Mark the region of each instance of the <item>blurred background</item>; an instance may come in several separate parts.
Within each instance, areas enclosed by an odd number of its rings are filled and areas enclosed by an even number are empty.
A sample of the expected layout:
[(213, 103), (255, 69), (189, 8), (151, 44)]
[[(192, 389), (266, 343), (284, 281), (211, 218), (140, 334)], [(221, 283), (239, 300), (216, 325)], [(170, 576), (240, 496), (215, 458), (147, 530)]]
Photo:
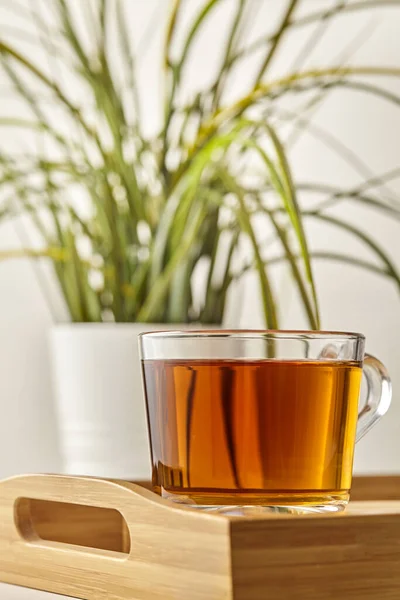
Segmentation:
[[(54, 472), (65, 470), (66, 434), (59, 422), (70, 400), (64, 396), (56, 403), (61, 366), (53, 373), (49, 335), (55, 323), (107, 321), (97, 327), (113, 327), (115, 321), (163, 324), (198, 322), (254, 329), (272, 325), (275, 308), (280, 328), (318, 328), (317, 292), (322, 329), (361, 331), (367, 336), (367, 350), (384, 361), (393, 378), (394, 396), (391, 411), (357, 447), (355, 471), (392, 473), (400, 470), (399, 278), (400, 260), (400, 62), (400, 2), (231, 0), (162, 0), (90, 1), (0, 0), (0, 478), (27, 471)], [(85, 373), (64, 375), (78, 378), (67, 394), (86, 386)], [(91, 367), (107, 388), (106, 371), (96, 362)], [(109, 416), (106, 396), (100, 412)], [(66, 352), (60, 362), (72, 360)]]

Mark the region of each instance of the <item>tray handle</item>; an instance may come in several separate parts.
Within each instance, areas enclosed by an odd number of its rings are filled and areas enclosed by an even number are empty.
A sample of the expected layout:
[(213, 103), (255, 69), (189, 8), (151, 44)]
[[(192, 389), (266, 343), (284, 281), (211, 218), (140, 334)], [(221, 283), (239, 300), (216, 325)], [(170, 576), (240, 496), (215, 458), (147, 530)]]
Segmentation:
[[(205, 599), (226, 600), (231, 597), (230, 524), (226, 518), (203, 514), (184, 507), (172, 506), (150, 491), (131, 483), (93, 478), (50, 475), (28, 475), (0, 481), (0, 581), (90, 600), (102, 598), (156, 600), (178, 600)], [(29, 502), (23, 499), (30, 499), (118, 510), (126, 522), (130, 540), (130, 552), (106, 550), (89, 544), (84, 547), (63, 542), (42, 540), (29, 525)], [(85, 524), (81, 530), (85, 536)]]
[[(11, 478), (0, 483), (0, 541), (5, 539), (23, 544), (62, 549), (67, 547), (79, 552), (94, 552), (110, 558), (125, 558), (135, 552), (133, 539), (138, 535), (137, 528), (146, 529), (146, 524), (165, 515), (165, 511), (181, 512), (179, 508), (171, 507), (150, 491), (136, 484), (115, 480), (107, 480), (88, 477), (76, 477), (57, 475), (26, 475)], [(119, 552), (98, 548), (86, 543), (72, 546), (61, 541), (49, 541), (40, 537), (33, 524), (29, 500), (45, 501), (118, 511), (124, 520), (124, 548)], [(185, 516), (189, 516), (187, 510)]]

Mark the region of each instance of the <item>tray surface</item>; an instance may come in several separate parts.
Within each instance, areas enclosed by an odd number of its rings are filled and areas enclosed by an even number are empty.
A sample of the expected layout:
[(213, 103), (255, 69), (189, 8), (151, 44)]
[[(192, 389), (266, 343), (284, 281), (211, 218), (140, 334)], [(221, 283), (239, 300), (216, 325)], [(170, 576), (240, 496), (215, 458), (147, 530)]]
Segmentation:
[[(0, 482), (0, 581), (53, 592), (87, 600), (247, 600), (348, 600), (400, 600), (400, 476), (355, 478), (353, 497), (358, 499), (342, 514), (301, 516), (281, 515), (252, 518), (216, 516), (168, 503), (143, 487), (132, 483), (62, 476), (30, 475)], [(8, 587), (6, 598), (0, 583), (0, 600), (47, 600), (47, 595), (16, 595), (15, 588)]]

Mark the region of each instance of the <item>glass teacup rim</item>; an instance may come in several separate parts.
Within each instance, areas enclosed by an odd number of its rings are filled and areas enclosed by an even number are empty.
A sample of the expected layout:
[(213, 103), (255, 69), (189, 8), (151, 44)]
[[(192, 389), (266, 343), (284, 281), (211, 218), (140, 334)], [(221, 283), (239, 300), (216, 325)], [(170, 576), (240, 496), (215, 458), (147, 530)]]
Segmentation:
[(319, 339), (335, 339), (358, 340), (365, 340), (365, 335), (361, 333), (329, 330), (300, 330), (290, 329), (284, 330), (262, 329), (220, 329), (216, 328), (204, 329), (189, 329), (185, 329), (148, 331), (144, 331), (139, 334), (140, 339), (146, 337), (179, 339), (180, 338), (212, 337), (219, 338), (229, 337), (238, 338), (253, 338), (270, 337), (276, 339), (294, 339), (298, 338)]

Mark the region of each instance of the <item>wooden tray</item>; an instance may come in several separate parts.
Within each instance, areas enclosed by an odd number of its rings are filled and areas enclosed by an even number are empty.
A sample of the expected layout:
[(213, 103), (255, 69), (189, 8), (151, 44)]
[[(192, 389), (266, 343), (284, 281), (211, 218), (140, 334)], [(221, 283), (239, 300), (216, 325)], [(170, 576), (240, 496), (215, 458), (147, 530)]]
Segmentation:
[(0, 581), (90, 600), (338, 600), (400, 599), (400, 477), (355, 479), (353, 496), (369, 500), (352, 502), (346, 512), (338, 515), (286, 516), (263, 516), (259, 518), (233, 518), (203, 513), (168, 503), (142, 486), (124, 482), (46, 475), (33, 475), (9, 479), (0, 483)]

